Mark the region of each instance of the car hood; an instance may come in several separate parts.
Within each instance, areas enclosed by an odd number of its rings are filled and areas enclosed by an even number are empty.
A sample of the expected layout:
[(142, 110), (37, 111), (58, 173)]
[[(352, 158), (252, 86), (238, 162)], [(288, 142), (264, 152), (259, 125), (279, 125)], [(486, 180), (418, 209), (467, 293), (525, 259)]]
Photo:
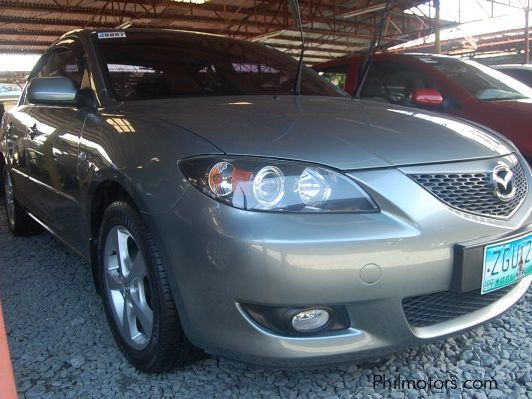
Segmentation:
[(509, 153), (513, 150), (489, 133), (458, 120), (431, 113), (385, 104), (358, 101), (347, 98), (300, 96), (237, 96), (231, 97), (204, 97), (128, 102), (119, 109), (126, 114), (160, 119), (188, 130), (202, 137), (227, 154), (261, 156), (308, 161), (327, 165), (345, 170), (418, 164), (491, 157)]

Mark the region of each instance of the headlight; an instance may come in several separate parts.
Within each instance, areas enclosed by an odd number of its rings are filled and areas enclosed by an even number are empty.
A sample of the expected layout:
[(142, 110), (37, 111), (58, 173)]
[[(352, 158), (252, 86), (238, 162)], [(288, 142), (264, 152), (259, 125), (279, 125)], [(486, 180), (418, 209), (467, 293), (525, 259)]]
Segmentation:
[(199, 157), (179, 162), (180, 168), (190, 183), (207, 195), (218, 201), (240, 209), (276, 212), (303, 212), (314, 213), (341, 212), (346, 213), (369, 212), (378, 212), (379, 208), (367, 193), (350, 178), (332, 170), (319, 166), (304, 163), (245, 157), (226, 158), (222, 157)]

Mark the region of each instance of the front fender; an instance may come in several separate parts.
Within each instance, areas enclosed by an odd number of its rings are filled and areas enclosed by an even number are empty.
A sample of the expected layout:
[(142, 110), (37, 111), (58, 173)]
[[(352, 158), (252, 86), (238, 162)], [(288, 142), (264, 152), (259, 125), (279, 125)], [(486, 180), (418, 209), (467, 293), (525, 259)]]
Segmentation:
[(140, 115), (132, 115), (125, 113), (109, 113), (102, 111), (88, 115), (80, 140), (80, 164), (79, 169), (82, 206), (85, 212), (89, 210), (95, 193), (99, 185), (107, 181), (119, 184), (131, 196), (140, 212), (152, 214), (163, 214), (173, 208), (188, 187), (188, 183), (183, 178), (177, 166), (179, 160), (186, 157), (203, 154), (220, 154), (219, 150), (206, 141), (178, 127)]

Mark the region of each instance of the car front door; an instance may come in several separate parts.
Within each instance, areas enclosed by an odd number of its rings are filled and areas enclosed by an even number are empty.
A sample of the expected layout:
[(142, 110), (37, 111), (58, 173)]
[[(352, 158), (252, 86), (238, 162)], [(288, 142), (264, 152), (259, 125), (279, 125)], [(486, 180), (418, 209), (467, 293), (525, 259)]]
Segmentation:
[[(53, 105), (31, 105), (31, 118), (33, 125), (29, 126), (27, 148), (27, 156), (29, 180), (33, 190), (31, 207), (39, 218), (57, 234), (80, 252), (85, 253), (87, 245), (79, 201), (79, 188), (78, 167), (79, 143), (87, 112), (75, 106)], [(83, 47), (76, 39), (66, 39), (51, 48), (47, 59), (37, 76), (42, 77), (64, 76), (70, 78), (79, 89), (86, 89), (90, 86)]]
[[(387, 60), (379, 60), (372, 63), (360, 94), (360, 98), (363, 99), (381, 102), (388, 102), (399, 105), (414, 107), (419, 107), (411, 102), (411, 96), (414, 90), (419, 89), (435, 89), (441, 92), (443, 91), (431, 80), (426, 77), (423, 73), (412, 66), (406, 63)], [(450, 98), (443, 92), (444, 100), (444, 105), (439, 108), (434, 108), (431, 110), (447, 112), (450, 107)]]
[(6, 162), (10, 165), (16, 199), (26, 207), (28, 207), (31, 195), (28, 182), (28, 166), (26, 153), (25, 149), (27, 144), (29, 128), (35, 123), (31, 115), (31, 107), (20, 101), (17, 105), (11, 108), (9, 112), (4, 115), (3, 128), (2, 146), (4, 146), (7, 158)]

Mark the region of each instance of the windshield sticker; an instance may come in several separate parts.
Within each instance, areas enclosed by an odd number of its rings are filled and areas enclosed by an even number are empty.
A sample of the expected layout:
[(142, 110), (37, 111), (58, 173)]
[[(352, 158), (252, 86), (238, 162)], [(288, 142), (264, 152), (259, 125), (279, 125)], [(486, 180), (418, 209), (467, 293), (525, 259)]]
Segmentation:
[(98, 32), (98, 39), (103, 39), (122, 38), (126, 38), (126, 33), (122, 31), (118, 32)]
[(155, 69), (148, 67), (132, 65), (112, 64), (107, 64), (107, 69), (108, 67), (109, 72), (117, 72), (115, 73), (121, 72), (142, 73), (155, 73), (156, 71)]

